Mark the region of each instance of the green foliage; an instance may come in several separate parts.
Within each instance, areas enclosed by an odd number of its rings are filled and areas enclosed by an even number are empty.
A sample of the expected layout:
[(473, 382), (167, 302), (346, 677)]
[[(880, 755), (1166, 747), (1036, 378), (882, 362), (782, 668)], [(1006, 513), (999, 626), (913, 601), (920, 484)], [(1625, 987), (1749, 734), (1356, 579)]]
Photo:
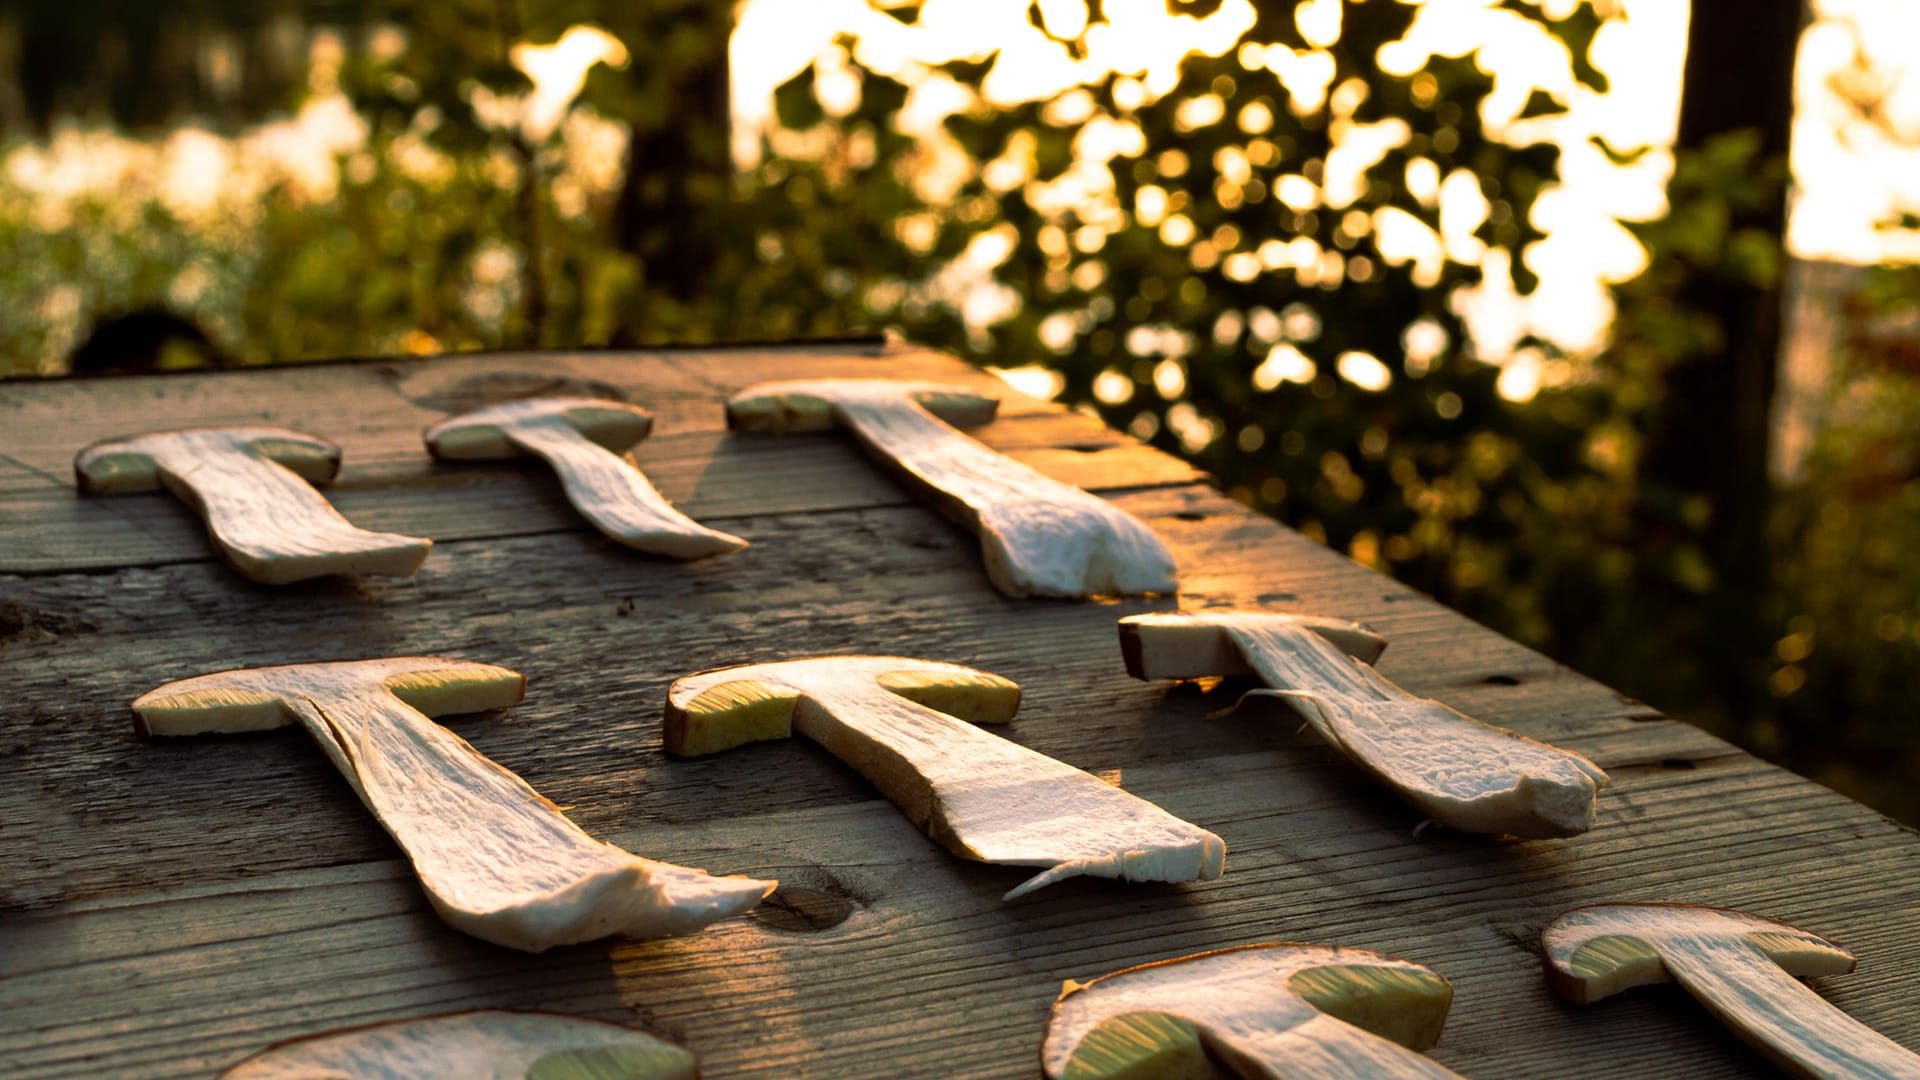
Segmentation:
[(1825, 414), (1798, 481), (1784, 493), (1774, 526), (1782, 570), (1771, 613), (1779, 635), (1767, 680), (1778, 706), (1752, 733), (1762, 748), (1909, 821), (1920, 819), (1920, 798), (1908, 780), (1920, 754), (1912, 734), (1920, 688), (1920, 561), (1914, 558), (1912, 538), (1920, 533), (1920, 453), (1912, 434), (1920, 428), (1920, 336), (1920, 267), (1872, 269), (1849, 298), (1850, 317), (1858, 330), (1830, 360), (1834, 368), (1818, 410)]

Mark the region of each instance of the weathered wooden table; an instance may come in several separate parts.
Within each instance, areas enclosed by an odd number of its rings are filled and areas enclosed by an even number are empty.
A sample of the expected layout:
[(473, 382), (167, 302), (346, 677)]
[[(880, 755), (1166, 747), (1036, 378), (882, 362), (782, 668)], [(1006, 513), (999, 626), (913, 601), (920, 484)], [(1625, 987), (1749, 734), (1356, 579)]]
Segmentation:
[[(1139, 683), (1123, 673), (1114, 620), (1172, 600), (1088, 603), (1007, 600), (988, 587), (973, 538), (926, 510), (839, 434), (775, 440), (727, 435), (720, 403), (729, 392), (768, 377), (882, 373), (994, 383), (953, 359), (908, 347), (841, 347), (462, 357), (0, 387), (0, 1076), (204, 1076), (270, 1042), (329, 1027), (488, 1005), (558, 1010), (636, 1024), (691, 1044), (711, 1077), (1035, 1077), (1043, 1022), (1062, 979), (1228, 944), (1285, 939), (1372, 947), (1428, 963), (1454, 979), (1456, 1004), (1435, 1058), (1472, 1077), (1740, 1076), (1767, 1068), (1671, 988), (1574, 1010), (1547, 996), (1534, 950), (1538, 928), (1563, 907), (1609, 899), (1674, 900), (1749, 908), (1837, 937), (1861, 956), (1860, 970), (1819, 987), (1850, 1013), (1912, 1047), (1920, 1041), (1920, 840), (1869, 810), (1591, 682), (1225, 499), (1188, 467), (1078, 416), (1008, 393), (1003, 416), (977, 436), (1052, 475), (1103, 493), (1160, 531), (1184, 566), (1180, 604), (1271, 608), (1359, 618), (1390, 637), (1382, 671), (1411, 690), (1590, 756), (1613, 774), (1594, 831), (1573, 840), (1506, 842), (1430, 829), (1273, 708), (1214, 718), (1235, 688)], [(223, 668), (386, 654), (445, 654), (508, 665), (529, 675), (527, 700), (507, 713), (450, 724), (601, 837), (651, 858), (783, 881), (776, 902), (685, 939), (591, 944), (524, 956), (458, 934), (436, 919), (390, 842), (306, 735), (149, 741), (134, 735), (127, 702), (164, 681)], [(998, 898), (1026, 872), (962, 862), (926, 839), (852, 771), (803, 739), (755, 745), (707, 759), (669, 760), (659, 750), (660, 709), (671, 678), (707, 666), (839, 651), (912, 654), (1001, 672), (1027, 689), (1009, 737), (1112, 780), (1221, 835), (1230, 847), (1225, 878), (1186, 887), (1077, 879), (1007, 905)], [(355, 523), (437, 540), (419, 576), (255, 587), (217, 562), (195, 516), (169, 495), (77, 498), (70, 461), (91, 440), (155, 428), (259, 422), (297, 427), (343, 444), (347, 463), (331, 498)], [(573, 514), (541, 466), (432, 464), (418, 433), (448, 411), (514, 392), (608, 388), (657, 412), (656, 433), (636, 454), (661, 489), (699, 520), (750, 539), (746, 552), (689, 564), (640, 556), (608, 543)]]

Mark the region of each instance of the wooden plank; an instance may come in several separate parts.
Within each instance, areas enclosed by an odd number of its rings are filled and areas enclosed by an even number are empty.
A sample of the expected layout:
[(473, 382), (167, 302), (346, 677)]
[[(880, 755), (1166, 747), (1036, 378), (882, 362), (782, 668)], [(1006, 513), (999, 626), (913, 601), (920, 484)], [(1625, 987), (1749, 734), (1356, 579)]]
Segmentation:
[[(1018, 871), (970, 866), (939, 852), (882, 802), (733, 816), (675, 829), (627, 828), (609, 838), (632, 847), (771, 876), (848, 899), (846, 921), (816, 932), (781, 930), (764, 918), (729, 921), (686, 940), (578, 946), (528, 958), (441, 929), (400, 865), (389, 862), (267, 875), (225, 888), (58, 909), (0, 924), (0, 955), (36, 954), (0, 984), (0, 1059), (35, 1077), (203, 1075), (268, 1041), (324, 1026), (484, 1005), (549, 1008), (645, 1024), (694, 1046), (711, 1076), (1031, 1076), (1046, 1009), (1061, 980), (1230, 942), (1278, 939), (1337, 941), (1412, 956), (1445, 971), (1456, 984), (1456, 1005), (1436, 1058), (1470, 1076), (1748, 1076), (1759, 1064), (1666, 994), (1568, 1010), (1545, 995), (1530, 939), (1559, 908), (1599, 897), (1666, 897), (1677, 883), (1702, 903), (1749, 903), (1755, 891), (1751, 859), (1764, 859), (1778, 879), (1770, 910), (1847, 939), (1885, 979), (1920, 961), (1920, 941), (1886, 929), (1891, 917), (1916, 915), (1911, 899), (1891, 913), (1869, 879), (1920, 872), (1913, 844), (1888, 845), (1828, 887), (1806, 888), (1805, 878), (1826, 876), (1821, 846), (1856, 839), (1842, 799), (1741, 757), (1714, 766), (1717, 786), (1751, 793), (1753, 812), (1736, 811), (1694, 778), (1669, 777), (1638, 792), (1649, 819), (1611, 822), (1573, 844), (1416, 840), (1397, 830), (1354, 830), (1345, 785), (1316, 770), (1287, 770), (1278, 752), (1142, 769), (1135, 787), (1192, 818), (1217, 821), (1231, 848), (1228, 877), (1199, 887), (1072, 882), (1010, 906), (996, 899)], [(1824, 980), (1823, 990), (1894, 1038), (1920, 1039), (1920, 1013), (1853, 985), (1865, 975)], [(1479, 874), (1462, 876), (1461, 848), (1479, 848)], [(1671, 863), (1648, 874), (1649, 848)]]
[[(1862, 970), (1819, 989), (1891, 1037), (1920, 1046), (1908, 972), (1920, 955), (1919, 844), (1907, 829), (1569, 671), (1219, 496), (1183, 466), (1078, 417), (1020, 398), (982, 437), (1052, 474), (1102, 491), (1163, 534), (1186, 568), (1180, 597), (1105, 603), (1015, 602), (988, 588), (972, 538), (917, 504), (837, 436), (752, 441), (723, 435), (717, 402), (751, 381), (829, 373), (987, 379), (939, 355), (895, 347), (886, 356), (773, 350), (578, 356), (478, 356), (96, 384), (0, 387), (0, 566), (33, 573), (0, 577), (0, 667), (11, 674), (0, 726), (0, 1076), (202, 1076), (273, 1040), (332, 1026), (473, 1006), (551, 1008), (643, 1025), (696, 1047), (710, 1077), (1029, 1076), (1058, 981), (1183, 952), (1264, 939), (1316, 940), (1384, 949), (1432, 964), (1456, 980), (1456, 1007), (1436, 1058), (1470, 1076), (1749, 1076), (1766, 1068), (1672, 992), (1570, 1010), (1545, 995), (1531, 939), (1553, 913), (1583, 901), (1659, 898), (1758, 909), (1841, 939), (1862, 955)], [(561, 804), (588, 830), (652, 857), (783, 880), (794, 905), (847, 916), (820, 929), (777, 904), (680, 941), (595, 943), (528, 958), (461, 936), (435, 920), (392, 846), (300, 732), (166, 742), (135, 737), (125, 703), (161, 681), (224, 667), (383, 654), (444, 653), (516, 666), (531, 677), (526, 703), (451, 726)], [(1185, 887), (1073, 881), (1008, 906), (997, 897), (1024, 874), (948, 857), (825, 752), (796, 740), (678, 762), (657, 751), (659, 704), (676, 674), (718, 664), (831, 652), (899, 652), (976, 665), (1017, 679), (1027, 700), (1005, 735), (1113, 780), (1221, 834), (1230, 847), (1225, 878)], [(1113, 622), (1122, 614), (1176, 606), (1304, 610), (1369, 621), (1393, 641), (1380, 668), (1413, 692), (1588, 754), (1612, 772), (1594, 832), (1564, 841), (1504, 841), (1429, 829), (1270, 705), (1221, 716), (1240, 686), (1141, 684), (1122, 674)], [(261, 417), (339, 431), (352, 457), (338, 498), (356, 520), (443, 539), (418, 578), (255, 587), (211, 561), (193, 520), (166, 498), (76, 501), (64, 473), (77, 433), (156, 417)], [(533, 469), (431, 466), (418, 451), (417, 429), (461, 401), (542, 379), (595, 380), (660, 408), (659, 436), (640, 455), (672, 498), (756, 545), (730, 558), (685, 564), (635, 557), (583, 528)]]
[[(748, 514), (813, 512), (911, 503), (915, 497), (879, 469), (865, 463), (851, 440), (824, 434), (781, 439), (727, 436), (716, 432), (649, 439), (635, 457), (662, 493), (695, 518), (714, 525)], [(343, 515), (363, 527), (446, 541), (591, 529), (566, 502), (555, 477), (538, 462), (441, 465), (429, 461), (415, 439), (414, 458), (375, 467), (347, 469), (326, 494)], [(10, 524), (0, 550), (0, 573), (41, 573), (212, 560), (217, 558), (199, 521), (188, 507), (166, 493), (87, 498), (43, 484), (36, 489), (0, 495), (0, 520)], [(1094, 441), (1105, 430), (1085, 417), (1059, 412), (1000, 421), (979, 432), (982, 441), (1058, 479), (1097, 491), (1195, 482), (1200, 476), (1183, 462), (1135, 444)], [(814, 486), (822, 475), (836, 478), (835, 487)], [(1062, 442), (1086, 449), (1059, 449)]]
[[(445, 541), (585, 528), (542, 465), (432, 462), (418, 433), (444, 413), (417, 405), (477, 401), (482, 394), (572, 382), (581, 390), (601, 385), (624, 397), (640, 397), (637, 379), (671, 377), (678, 398), (653, 394), (657, 433), (637, 447), (635, 458), (666, 496), (699, 520), (717, 522), (737, 515), (899, 505), (913, 497), (877, 468), (846, 468), (860, 454), (845, 436), (817, 435), (780, 439), (728, 436), (719, 402), (730, 387), (778, 376), (772, 365), (794, 363), (784, 356), (734, 374), (754, 356), (728, 354), (694, 370), (692, 358), (616, 365), (597, 357), (563, 358), (562, 375), (545, 379), (526, 373), (526, 361), (508, 357), (455, 358), (445, 371), (434, 368), (382, 376), (380, 367), (325, 366), (291, 371), (301, 377), (284, 404), (266, 402), (251, 371), (199, 380), (218, 392), (180, 394), (172, 380), (158, 378), (49, 385), (47, 394), (15, 396), (12, 420), (0, 405), (0, 519), (8, 525), (0, 550), (0, 574), (167, 564), (216, 558), (193, 513), (166, 493), (86, 499), (74, 493), (71, 454), (94, 440), (157, 425), (172, 427), (267, 422), (323, 434), (343, 447), (346, 466), (327, 494), (344, 515), (364, 527)], [(989, 376), (942, 359), (939, 369), (910, 353), (900, 374), (965, 382), (1004, 396), (1006, 418), (973, 432), (983, 442), (1060, 480), (1095, 490), (1196, 482), (1201, 477), (1188, 465), (1113, 433), (1092, 419), (1024, 398)], [(105, 401), (81, 423), (59, 419), (91, 389)], [(856, 357), (857, 363), (828, 366), (833, 373), (865, 370), (874, 360)]]
[[(328, 582), (266, 590), (208, 564), (20, 579), (0, 588), (24, 629), (0, 649), (36, 678), (17, 689), (0, 731), (0, 820), (41, 820), (32, 842), (0, 833), (1, 905), (15, 909), (109, 891), (384, 856), (390, 849), (322, 758), (297, 735), (150, 743), (132, 736), (125, 703), (163, 681), (227, 667), (396, 653), (447, 654), (506, 664), (530, 676), (529, 700), (504, 718), (459, 725), (468, 739), (539, 786), (563, 791), (589, 830), (640, 820), (683, 821), (721, 812), (755, 790), (778, 806), (807, 806), (865, 795), (859, 778), (806, 748), (766, 748), (790, 779), (775, 787), (728, 758), (668, 764), (657, 752), (657, 721), (667, 682), (686, 671), (755, 659), (841, 651), (924, 655), (1001, 672), (1029, 688), (1014, 738), (1087, 769), (1114, 769), (1285, 744), (1322, 768), (1347, 769), (1273, 710), (1248, 721), (1206, 721), (1233, 696), (1136, 682), (1122, 674), (1113, 622), (1122, 614), (1171, 606), (1155, 599), (1116, 605), (1017, 602), (992, 594), (965, 535), (920, 507), (745, 520), (743, 533), (758, 546), (734, 559), (689, 565), (645, 561), (576, 533), (447, 545), (412, 582)], [(1238, 508), (1201, 488), (1130, 493), (1117, 501), (1154, 525), (1193, 572), (1187, 606), (1256, 601), (1365, 619), (1395, 640), (1381, 666), (1392, 678), (1488, 719), (1585, 750), (1584, 738), (1613, 735), (1615, 761), (1662, 760), (1724, 749), (1689, 729), (1653, 735), (1644, 710), (1370, 572), (1371, 595), (1352, 592), (1353, 563), (1256, 518), (1226, 533), (1213, 526)]]
[(0, 454), (47, 485), (69, 486), (73, 453), (93, 441), (150, 430), (228, 424), (277, 424), (305, 430), (342, 445), (349, 467), (373, 468), (424, 457), (418, 432), (454, 411), (533, 392), (602, 394), (642, 404), (656, 415), (655, 436), (725, 431), (723, 401), (728, 394), (755, 382), (806, 375), (923, 378), (973, 386), (1003, 398), (1002, 415), (1016, 417), (1056, 410), (1019, 394), (989, 374), (925, 349), (898, 347), (862, 355), (819, 355), (806, 351), (743, 351), (640, 353), (477, 353), (434, 359), (242, 369), (184, 377), (173, 375), (0, 384)]

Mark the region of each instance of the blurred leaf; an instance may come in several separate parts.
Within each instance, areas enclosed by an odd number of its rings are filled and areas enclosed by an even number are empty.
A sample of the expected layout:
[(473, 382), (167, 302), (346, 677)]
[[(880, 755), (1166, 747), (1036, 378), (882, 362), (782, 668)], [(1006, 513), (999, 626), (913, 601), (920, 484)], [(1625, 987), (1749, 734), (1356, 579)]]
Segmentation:
[(1588, 142), (1599, 148), (1611, 163), (1622, 166), (1633, 164), (1645, 156), (1653, 148), (1649, 146), (1642, 146), (1623, 151), (1615, 149), (1599, 135), (1589, 136)]
[(814, 89), (815, 77), (814, 68), (810, 66), (776, 89), (774, 97), (777, 121), (785, 128), (797, 130), (811, 128), (825, 119), (825, 113), (820, 104)]
[(1561, 115), (1567, 112), (1567, 108), (1544, 91), (1536, 88), (1531, 93), (1519, 116), (1520, 119), (1530, 119), (1551, 115)]

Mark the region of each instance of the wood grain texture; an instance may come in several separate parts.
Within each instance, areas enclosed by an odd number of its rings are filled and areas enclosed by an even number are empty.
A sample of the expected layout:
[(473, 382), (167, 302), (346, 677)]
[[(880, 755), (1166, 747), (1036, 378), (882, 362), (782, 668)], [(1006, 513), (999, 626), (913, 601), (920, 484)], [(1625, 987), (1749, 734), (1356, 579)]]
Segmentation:
[[(916, 503), (839, 435), (758, 441), (724, 435), (719, 402), (763, 378), (872, 373), (981, 380), (955, 361), (911, 349), (884, 356), (765, 351), (639, 355), (490, 356), (0, 389), (0, 729), (0, 1075), (29, 1077), (203, 1076), (275, 1040), (328, 1027), (469, 1007), (546, 1008), (638, 1024), (697, 1049), (708, 1077), (1035, 1077), (1044, 1018), (1061, 980), (1203, 949), (1277, 938), (1355, 945), (1420, 960), (1455, 980), (1455, 1010), (1433, 1058), (1469, 1076), (1764, 1076), (1767, 1067), (1677, 993), (1655, 992), (1575, 1011), (1548, 996), (1533, 949), (1539, 927), (1565, 907), (1607, 900), (1679, 900), (1763, 912), (1840, 940), (1861, 957), (1860, 970), (1819, 986), (1836, 1004), (1897, 1041), (1920, 1048), (1920, 844), (1909, 830), (1571, 672), (1217, 495), (1183, 466), (1081, 418), (1017, 398), (980, 436), (1054, 476), (1098, 490), (1160, 532), (1183, 565), (1183, 607), (1267, 607), (1359, 619), (1391, 640), (1379, 670), (1412, 692), (1587, 755), (1612, 774), (1593, 832), (1565, 841), (1504, 841), (1428, 829), (1273, 706), (1217, 717), (1242, 686), (1140, 683), (1124, 675), (1113, 623), (1122, 614), (1173, 608), (1170, 599), (1091, 604), (1008, 600), (989, 587), (971, 537)], [(438, 923), (396, 852), (301, 732), (161, 743), (134, 736), (126, 703), (161, 682), (220, 668), (390, 654), (452, 655), (523, 670), (529, 696), (509, 713), (447, 722), (602, 838), (654, 859), (783, 880), (781, 901), (683, 940), (579, 946), (529, 958), (462, 937)], [(1226, 839), (1226, 877), (1185, 887), (1070, 881), (1011, 905), (997, 899), (1022, 873), (951, 858), (824, 750), (796, 741), (747, 746), (707, 760), (671, 761), (658, 751), (660, 706), (672, 678), (703, 667), (835, 652), (908, 653), (999, 672), (1026, 688), (1023, 711), (1001, 734), (1107, 778)], [(356, 523), (440, 540), (417, 578), (252, 586), (217, 563), (192, 517), (160, 496), (81, 502), (71, 492), (70, 453), (93, 438), (146, 427), (156, 415), (173, 425), (240, 420), (297, 426), (343, 443), (348, 458), (334, 501)], [(671, 499), (754, 546), (736, 555), (686, 564), (635, 556), (591, 531), (537, 475), (516, 466), (432, 466), (418, 438), (425, 424), (490, 392), (598, 381), (656, 412), (659, 425), (638, 456)]]

